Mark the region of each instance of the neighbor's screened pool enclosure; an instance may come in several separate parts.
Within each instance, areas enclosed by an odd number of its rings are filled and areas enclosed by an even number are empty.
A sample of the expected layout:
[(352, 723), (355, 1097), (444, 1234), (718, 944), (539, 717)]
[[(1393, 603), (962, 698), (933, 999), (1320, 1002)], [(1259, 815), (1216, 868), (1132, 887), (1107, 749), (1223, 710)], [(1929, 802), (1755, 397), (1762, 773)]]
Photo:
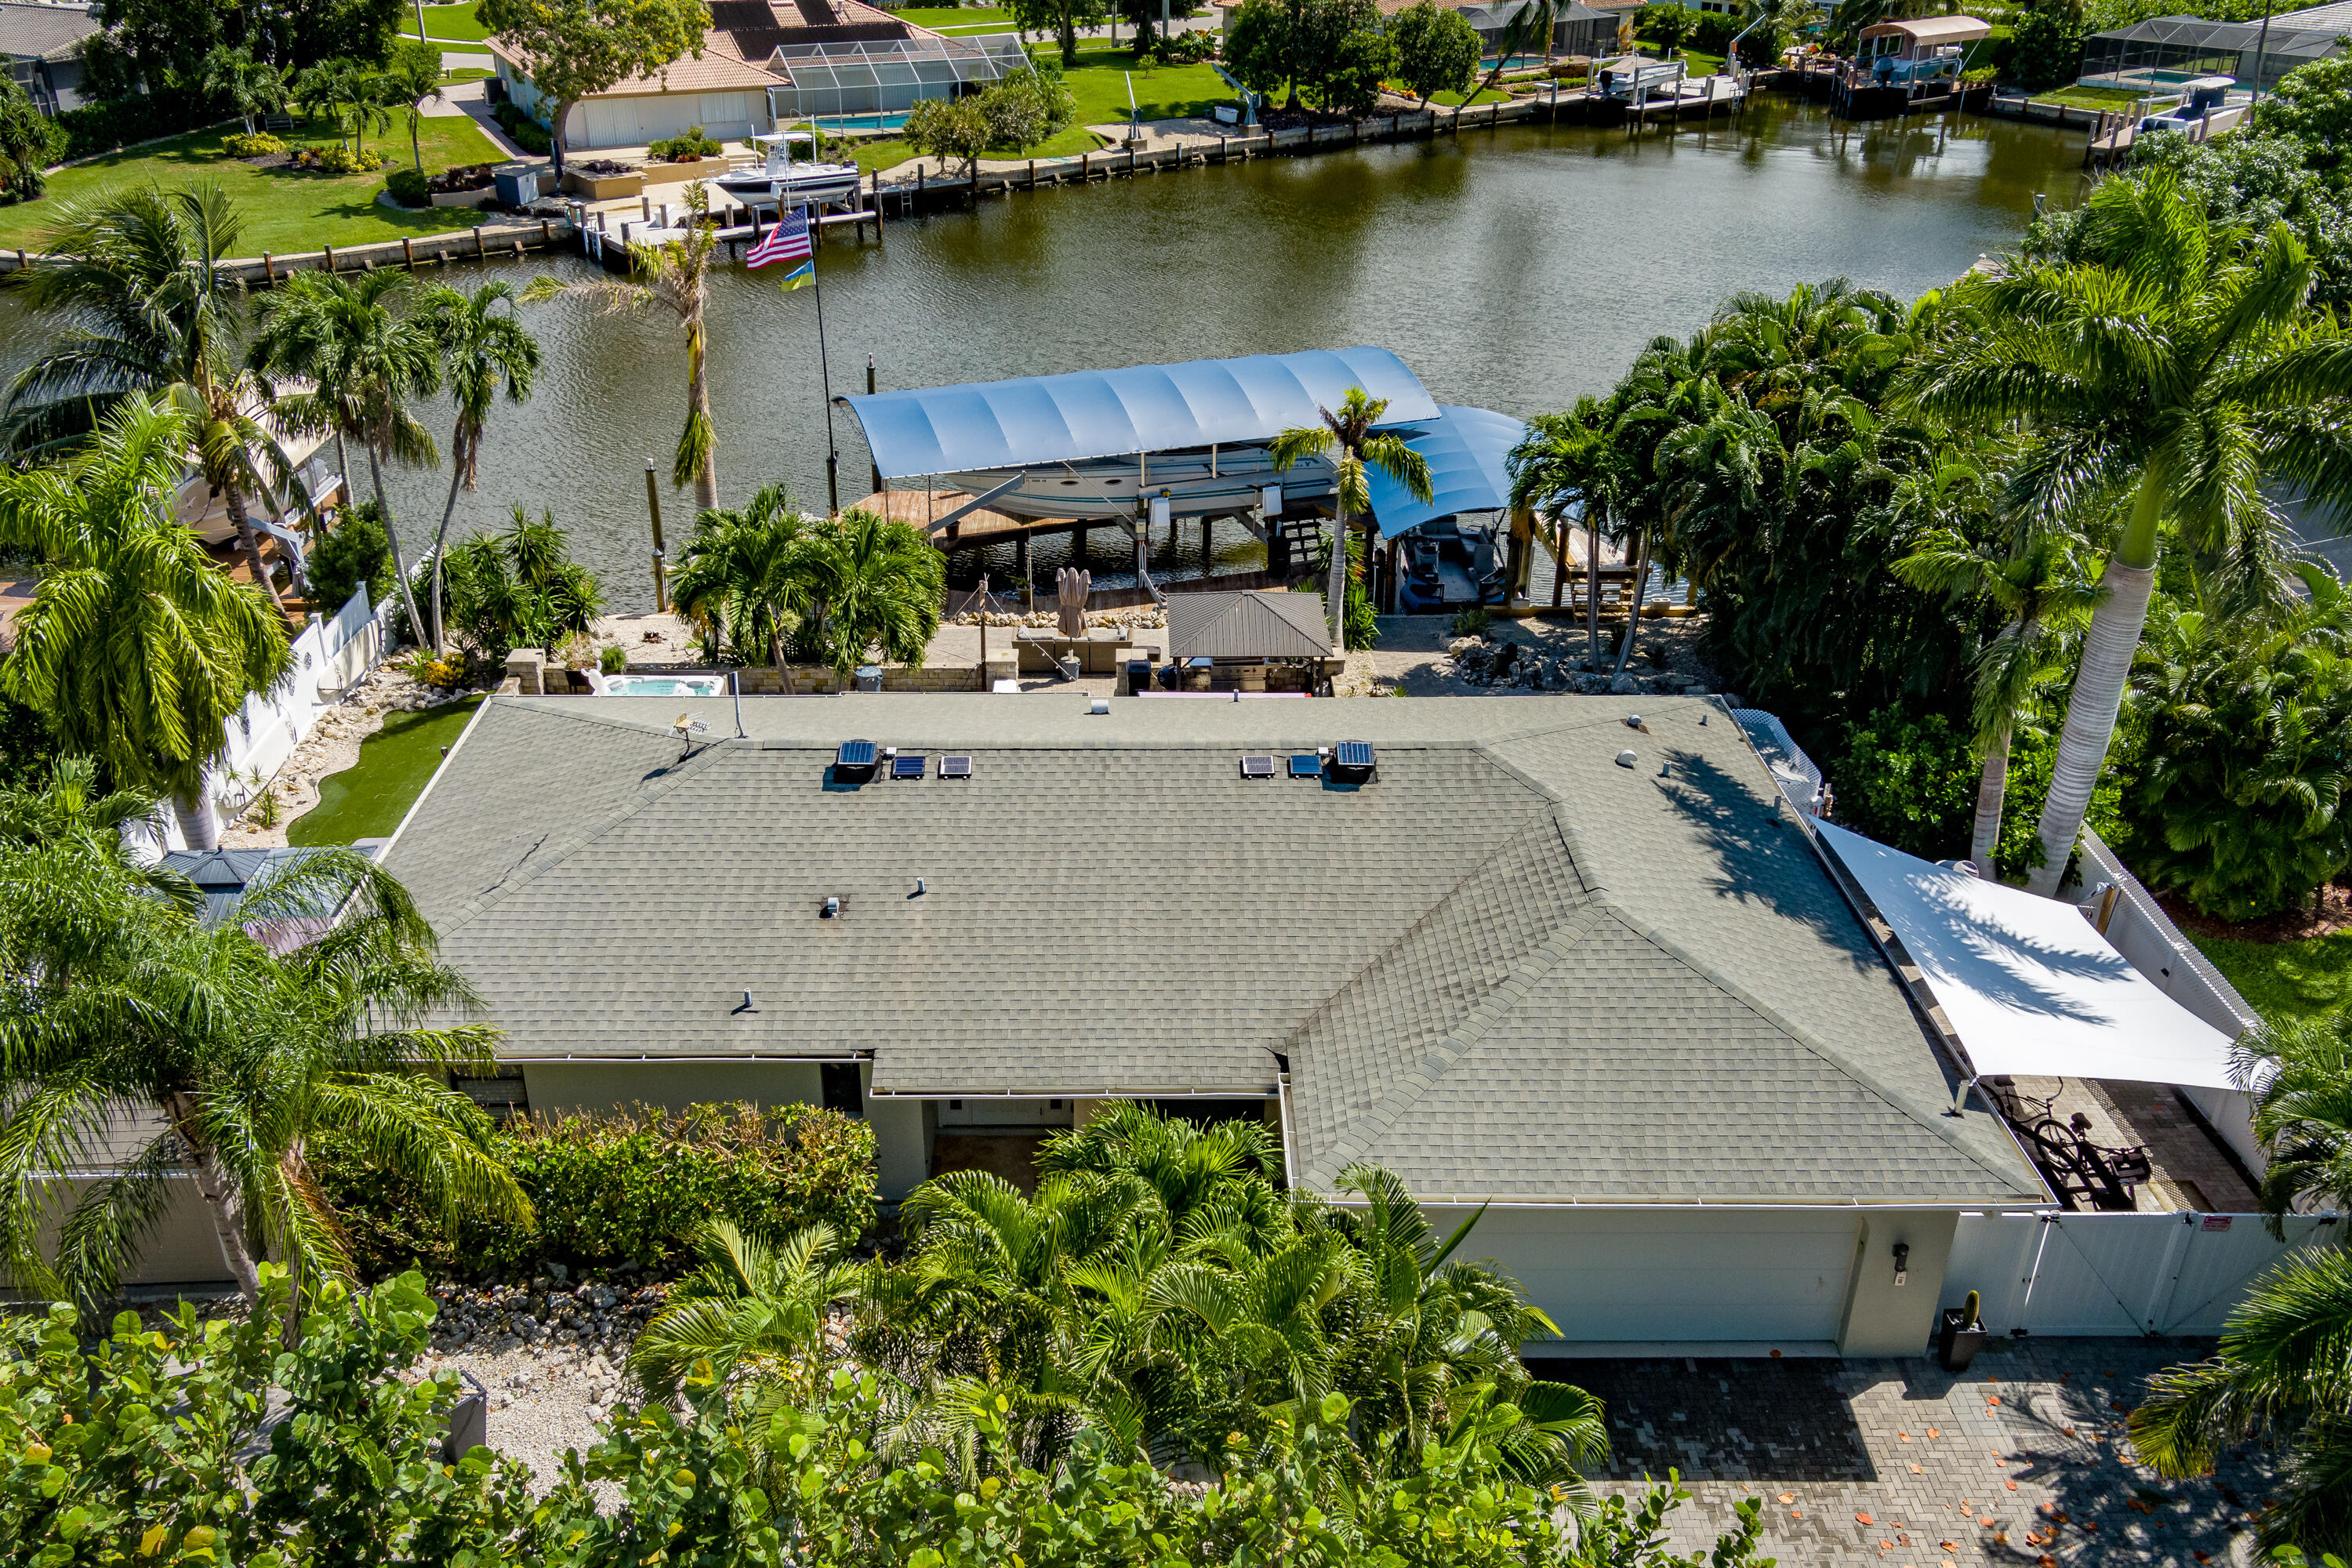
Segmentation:
[(769, 89), (771, 108), (779, 124), (807, 118), (905, 111), (925, 98), (948, 98), (983, 89), (1031, 65), (1018, 36), (1011, 33), (968, 38), (931, 37), (779, 46), (767, 64), (789, 77), (789, 85)]
[(2256, 86), (2259, 54), (2259, 86), (2266, 91), (2289, 71), (2335, 53), (2338, 36), (2335, 33), (2297, 30), (2273, 24), (2264, 41), (2260, 23), (2230, 23), (2179, 16), (2156, 18), (2087, 38), (2080, 76), (2081, 85), (2162, 93), (2199, 76), (2230, 76), (2250, 90)]

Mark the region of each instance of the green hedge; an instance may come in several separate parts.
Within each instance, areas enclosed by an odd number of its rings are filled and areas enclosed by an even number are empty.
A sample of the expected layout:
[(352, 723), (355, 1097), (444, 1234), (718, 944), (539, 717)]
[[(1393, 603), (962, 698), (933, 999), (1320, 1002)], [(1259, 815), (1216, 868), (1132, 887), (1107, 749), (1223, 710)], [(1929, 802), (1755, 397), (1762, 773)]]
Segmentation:
[(872, 1226), (877, 1193), (872, 1128), (864, 1121), (802, 1103), (765, 1109), (730, 1104), (696, 1106), (676, 1116), (644, 1110), (602, 1116), (526, 1117), (484, 1130), (485, 1142), (512, 1168), (538, 1213), (535, 1226), (518, 1229), (469, 1222), (450, 1235), (349, 1146), (326, 1142), (310, 1150), (310, 1163), (350, 1237), (355, 1261), (366, 1278), (381, 1279), (415, 1266), (452, 1278), (509, 1273), (559, 1262), (577, 1268), (634, 1264), (659, 1269), (681, 1266), (691, 1257), (691, 1236), (707, 1219), (725, 1216), (745, 1230), (777, 1235), (820, 1220), (854, 1237)]

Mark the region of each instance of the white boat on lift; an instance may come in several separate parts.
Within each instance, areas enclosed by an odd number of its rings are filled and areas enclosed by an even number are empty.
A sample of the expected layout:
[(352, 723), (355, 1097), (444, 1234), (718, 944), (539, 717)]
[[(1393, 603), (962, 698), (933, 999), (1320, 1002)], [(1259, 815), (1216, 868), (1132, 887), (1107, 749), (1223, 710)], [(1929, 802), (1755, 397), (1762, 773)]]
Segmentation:
[(1144, 462), (1131, 457), (1018, 468), (962, 472), (947, 477), (968, 494), (982, 496), (1013, 479), (1020, 482), (986, 501), (988, 509), (1009, 516), (1045, 519), (1131, 519), (1164, 492), (1171, 515), (1181, 517), (1238, 515), (1263, 505), (1265, 490), (1278, 486), (1283, 504), (1330, 497), (1335, 488), (1334, 468), (1326, 458), (1306, 458), (1286, 470), (1276, 470), (1264, 447), (1226, 447), (1153, 453)]
[[(721, 189), (744, 203), (780, 203), (790, 205), (847, 202), (856, 197), (861, 175), (856, 164), (815, 162), (815, 132), (797, 130), (752, 136), (752, 145), (764, 155), (758, 167), (733, 171), (719, 176), (716, 182)], [(809, 158), (796, 163), (792, 155), (794, 142), (809, 145)]]

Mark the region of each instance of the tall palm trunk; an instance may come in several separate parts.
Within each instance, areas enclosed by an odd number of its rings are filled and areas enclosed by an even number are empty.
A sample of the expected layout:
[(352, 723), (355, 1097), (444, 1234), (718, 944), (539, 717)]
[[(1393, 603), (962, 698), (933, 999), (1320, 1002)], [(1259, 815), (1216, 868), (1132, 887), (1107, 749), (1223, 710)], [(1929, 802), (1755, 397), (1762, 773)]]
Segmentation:
[(248, 1302), (259, 1299), (258, 1268), (247, 1244), (243, 1214), (232, 1180), (222, 1167), (215, 1151), (196, 1130), (194, 1097), (185, 1093), (171, 1094), (163, 1108), (182, 1142), (191, 1156), (194, 1184), (211, 1215), (223, 1253), (242, 1294)]
[(1585, 520), (1588, 540), (1587, 590), (1588, 665), (1596, 667), (1601, 655), (1601, 645), (1598, 609), (1598, 593), (1600, 583), (1601, 525), (1604, 515), (1595, 503), (1588, 501)]
[(2144, 626), (2154, 583), (2158, 525), (2169, 488), (2168, 469), (2152, 463), (2143, 474), (2130, 522), (2101, 577), (2105, 595), (2093, 613), (2070, 700), (2048, 795), (2039, 823), (2039, 838), (2044, 859), (2029, 876), (2029, 890), (2054, 898), (2072, 856), (2111, 742), (2122, 698)]
[(1637, 560), (1634, 569), (1628, 623), (1612, 673), (1612, 681), (1623, 675), (1635, 643), (1645, 594), (1650, 555), (1650, 530), (1645, 526), (1642, 531)]
[(188, 847), (196, 850), (209, 850), (218, 847), (218, 826), (201, 777), (190, 791), (175, 795), (173, 802), (175, 816), (180, 823)]
[(445, 648), (444, 604), (444, 563), (446, 538), (467, 467), (464, 446), (465, 433), (461, 427), (453, 438), (453, 475), (445, 510), (435, 538), (430, 586), (430, 596), (432, 650), (437, 657)]
[(268, 595), (282, 620), (292, 629), (291, 616), (277, 589), (268, 567), (261, 552), (258, 531), (252, 526), (240, 486), (232, 480), (222, 487), (225, 507), (234, 527), (239, 548), (244, 553), (256, 583)]
[(365, 443), (370, 464), (372, 484), (381, 520), (385, 531), (394, 563), (396, 582), (412, 632), (421, 644), (425, 633), (425, 626), (418, 614), (397, 533), (385, 495), (382, 478), (380, 455), (374, 441)]
[(715, 434), (711, 422), (706, 363), (706, 334), (702, 320), (702, 306), (698, 299), (688, 323), (688, 340), (689, 355), (689, 411), (688, 426), (680, 455), (694, 458), (694, 482), (698, 510), (714, 510), (718, 505), (715, 466)]
[(1985, 880), (1997, 879), (1995, 855), (2000, 830), (2012, 737), (2011, 727), (2003, 725), (1996, 740), (1987, 745), (1981, 769), (1972, 835), (1971, 862)]
[(1327, 580), (1327, 611), (1329, 622), (1331, 643), (1335, 655), (1345, 658), (1345, 593), (1348, 565), (1348, 512), (1344, 502), (1335, 493), (1335, 513), (1333, 525), (1331, 563)]

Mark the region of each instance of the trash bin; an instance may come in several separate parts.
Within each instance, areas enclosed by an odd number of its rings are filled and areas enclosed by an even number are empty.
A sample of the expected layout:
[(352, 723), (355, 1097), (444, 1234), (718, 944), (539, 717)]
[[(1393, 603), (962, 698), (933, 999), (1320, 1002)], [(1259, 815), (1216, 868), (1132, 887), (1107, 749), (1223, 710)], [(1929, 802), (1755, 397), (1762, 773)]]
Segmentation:
[(498, 166), (492, 173), (497, 202), (501, 206), (519, 207), (527, 205), (540, 195), (541, 166), (535, 163), (511, 163)]
[(1152, 667), (1149, 658), (1131, 658), (1127, 661), (1127, 689), (1129, 695), (1139, 695), (1150, 690), (1152, 681)]
[(488, 1395), (486, 1388), (471, 1372), (460, 1372), (463, 1389), (447, 1417), (447, 1431), (441, 1447), (444, 1462), (454, 1464), (474, 1447), (487, 1446)]
[(856, 684), (857, 691), (879, 693), (883, 689), (883, 673), (881, 668), (876, 665), (865, 665), (857, 668), (856, 674)]

